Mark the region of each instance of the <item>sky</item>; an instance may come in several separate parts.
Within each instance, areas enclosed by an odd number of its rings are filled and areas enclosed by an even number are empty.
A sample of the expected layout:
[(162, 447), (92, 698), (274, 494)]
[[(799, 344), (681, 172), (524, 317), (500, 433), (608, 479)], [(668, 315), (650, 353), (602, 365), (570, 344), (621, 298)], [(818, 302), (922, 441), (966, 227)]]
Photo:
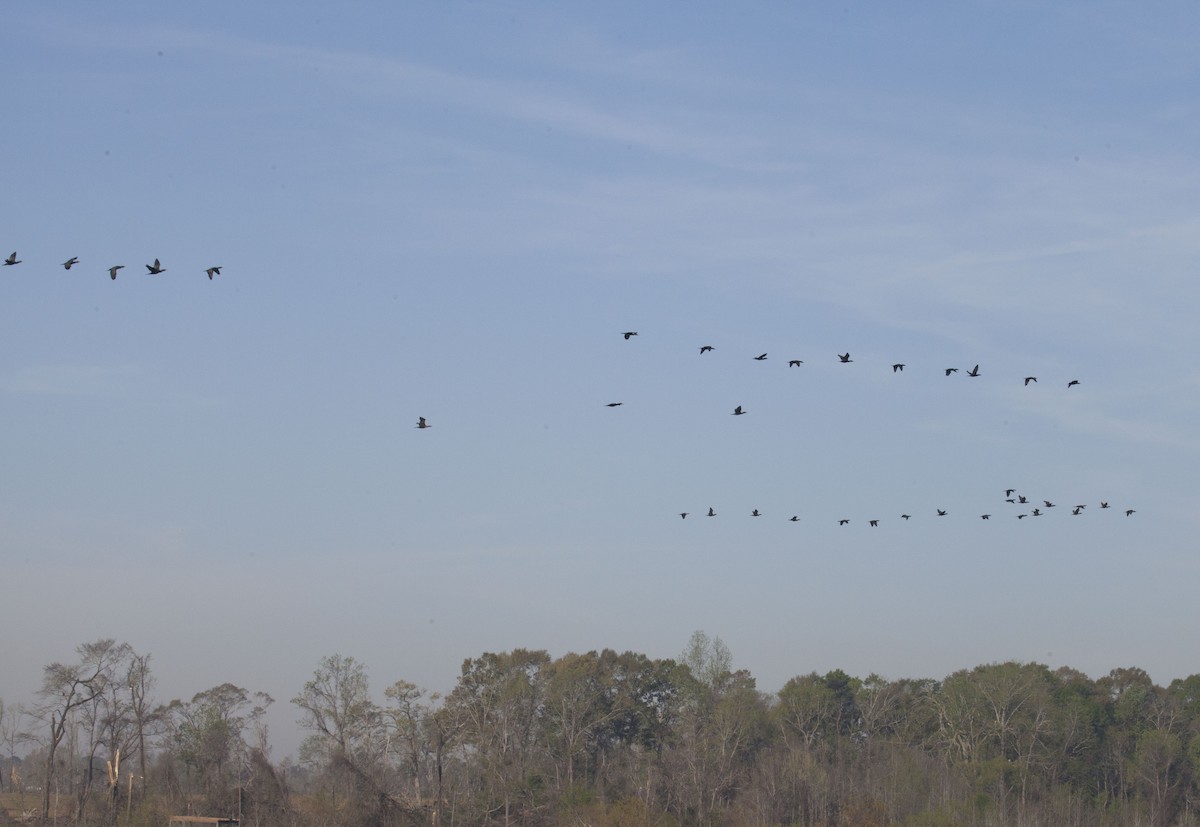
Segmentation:
[(0, 266), (0, 699), (30, 702), (47, 663), (71, 660), (78, 644), (110, 636), (151, 654), (163, 702), (228, 682), (271, 694), (277, 758), (298, 745), (293, 698), (326, 654), (365, 662), (375, 692), (400, 679), (446, 693), (465, 658), (524, 647), (560, 655), (604, 648), (677, 658), (695, 629), (720, 638), (766, 693), (809, 671), (937, 678), (987, 662), (1034, 661), (1099, 675), (1137, 665), (1161, 685), (1199, 671), (1197, 585), (1200, 253), (1200, 60), (1196, 4), (1111, 2), (555, 4), (509, 2), (20, 4), (7, 9), (1, 68), (0, 258), (15, 250), (19, 264)]

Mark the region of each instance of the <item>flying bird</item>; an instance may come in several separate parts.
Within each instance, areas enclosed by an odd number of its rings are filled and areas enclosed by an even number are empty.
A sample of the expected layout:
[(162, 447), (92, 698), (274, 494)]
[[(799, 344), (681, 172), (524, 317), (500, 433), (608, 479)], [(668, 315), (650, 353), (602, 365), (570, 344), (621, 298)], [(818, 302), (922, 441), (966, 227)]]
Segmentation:
[(161, 267), (159, 259), (156, 258), (152, 266), (149, 264), (145, 265), (149, 274), (160, 274), (166, 271), (166, 268)]
[(1100, 504), (1100, 508), (1104, 509), (1108, 509), (1110, 506), (1108, 502), (1102, 501)]
[(732, 414), (736, 416), (742, 415), (746, 413), (739, 404), (734, 410)]
[(877, 519), (871, 519), (873, 520), (869, 520), (869, 525), (872, 527), (878, 527), (879, 520)]
[(1028, 502), (1027, 498), (1023, 495), (1018, 495), (1018, 503), (1023, 504), (1027, 504)]
[(636, 331), (627, 331), (622, 334), (625, 340), (629, 340), (633, 336), (639, 335)]
[(937, 509), (937, 512), (938, 516), (946, 516), (947, 512), (947, 511), (941, 509)]
[(710, 507), (706, 515), (707, 516), (711, 517), (716, 516), (716, 512), (715, 512), (714, 508)]
[(1072, 514), (1077, 516), (1082, 514), (1083, 509), (1080, 505), (1072, 509)]
[(605, 406), (612, 408), (617, 407), (623, 405), (623, 403), (621, 402), (614, 402), (612, 403), (607, 403), (607, 405)]
[(14, 251), (4, 260), (3, 265), (8, 266), (18, 264), (22, 262), (16, 258), (18, 252)]
[(902, 363), (896, 363), (892, 365), (892, 369), (894, 373), (898, 372), (902, 372), (906, 365)]
[(958, 371), (960, 369), (956, 368), (946, 368), (945, 370), (945, 374), (948, 378), (951, 374)]
[(1032, 512), (1032, 515), (1036, 517), (1037, 516), (1042, 516), (1042, 513), (1040, 509), (1035, 507)]
[(79, 261), (78, 257), (72, 257), (65, 262), (64, 261), (62, 265), (66, 270), (70, 270), (73, 265), (78, 263)]
[(756, 359), (754, 360), (762, 361), (767, 359), (768, 354), (767, 353), (763, 353), (760, 355), (752, 358)]
[(1055, 507), (1055, 504), (1048, 500), (1044, 500), (1044, 505), (1048, 508)]
[(790, 519), (790, 521), (795, 522), (799, 522), (800, 520), (801, 519), (797, 515), (793, 515)]
[(419, 417), (417, 425), (415, 427), (419, 429), (424, 429), (428, 428), (432, 426), (427, 423), (426, 418), (422, 416), (423, 417)]
[(842, 354), (838, 354), (839, 359), (843, 363), (848, 363), (852, 362), (849, 351), (848, 353)]
[(1070, 380), (1067, 385), (1068, 388), (1080, 384), (1079, 380)]
[(1024, 378), (1024, 385), (1027, 386), (1031, 382), (1037, 383), (1037, 378), (1033, 376), (1029, 376)]
[(797, 359), (793, 359), (789, 361), (789, 367), (794, 367), (802, 365), (804, 361)]
[(981, 517), (982, 520), (989, 520), (991, 515), (989, 514), (982, 514)]
[(206, 273), (209, 279), (212, 280), (214, 275), (219, 275), (221, 272), (221, 266), (213, 266), (206, 269)]
[(903, 514), (901, 515), (900, 515), (902, 519), (907, 520), (911, 519), (911, 515), (907, 514)]
[(979, 370), (979, 365), (977, 364), (972, 370), (967, 372), (967, 375), (973, 377), (977, 377), (980, 375)]
[(687, 515), (688, 517), (689, 512), (681, 512), (680, 515), (682, 519), (686, 519)]
[(845, 525), (849, 523), (849, 519), (841, 519), (838, 521), (840, 526), (841, 525)]
[(711, 351), (714, 349), (713, 346), (706, 345), (700, 347), (700, 353), (703, 354)]
[(1132, 509), (1128, 509), (1124, 512), (1127, 517), (1133, 515), (1131, 514), (1137, 513)]
[(1006, 497), (1010, 497), (1015, 493), (1015, 489), (1010, 488), (1005, 490), (1005, 495)]
[(762, 516), (758, 509), (753, 509), (752, 512), (751, 516), (756, 517)]
[(116, 265), (111, 267), (110, 267), (108, 271), (111, 279), (116, 281), (117, 275), (117, 271), (124, 268), (124, 265)]
[(1027, 517), (1029, 515), (1025, 514), (1021, 514), (1017, 515), (1018, 520), (1019, 519), (1023, 519)]

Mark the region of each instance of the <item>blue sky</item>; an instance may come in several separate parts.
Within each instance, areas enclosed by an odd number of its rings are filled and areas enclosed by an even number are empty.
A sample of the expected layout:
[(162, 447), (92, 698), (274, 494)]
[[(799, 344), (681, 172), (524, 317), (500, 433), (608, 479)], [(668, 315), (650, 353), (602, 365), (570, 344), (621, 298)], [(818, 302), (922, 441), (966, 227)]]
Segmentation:
[[(0, 257), (16, 249), (22, 264), (0, 268), (0, 561), (4, 569), (2, 698), (28, 699), (44, 666), (96, 637), (114, 636), (154, 655), (164, 701), (229, 681), (276, 696), (280, 749), (294, 747), (288, 704), (324, 654), (365, 660), (378, 689), (399, 678), (447, 691), (465, 657), (523, 646), (562, 654), (606, 646), (673, 658), (696, 628), (723, 639), (766, 692), (809, 670), (924, 678), (1006, 658), (1073, 666), (1094, 675), (1135, 664), (1163, 683), (1195, 672), (1200, 374), (1196, 371), (1200, 193), (1194, 4), (697, 4), (351, 3), (27, 5), (9, 10), (0, 70), (4, 109)], [(1059, 507), (1020, 521), (1007, 487)]]

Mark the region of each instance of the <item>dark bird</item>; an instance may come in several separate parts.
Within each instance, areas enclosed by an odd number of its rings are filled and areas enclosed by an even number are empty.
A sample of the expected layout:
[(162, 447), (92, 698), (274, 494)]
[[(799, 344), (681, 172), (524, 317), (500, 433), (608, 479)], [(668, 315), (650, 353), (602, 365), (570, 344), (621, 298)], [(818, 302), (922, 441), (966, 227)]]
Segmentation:
[(1079, 380), (1070, 380), (1067, 385), (1068, 388), (1080, 384)]
[(873, 520), (869, 520), (869, 525), (872, 527), (877, 527), (879, 522), (878, 519), (871, 519)]
[(989, 520), (991, 515), (989, 514), (984, 514), (980, 516), (982, 520)]
[(767, 353), (763, 353), (760, 355), (752, 358), (759, 361), (766, 360), (768, 355)]
[(716, 512), (715, 511), (712, 507), (710, 507), (706, 515), (707, 516), (711, 517), (716, 516)]
[(736, 416), (746, 413), (739, 404), (734, 410), (732, 414)]
[(1023, 519), (1027, 517), (1029, 515), (1025, 514), (1016, 515), (1018, 519)]
[(1005, 502), (1015, 504), (1017, 499), (1013, 498), (1006, 498)]
[(794, 367), (802, 365), (804, 361), (797, 359), (793, 359), (789, 361), (789, 367)]
[(711, 351), (715, 348), (712, 346), (705, 345), (700, 347), (700, 353), (703, 354)]
[(148, 271), (148, 274), (160, 274), (166, 271), (166, 268), (161, 267), (159, 259), (156, 258), (152, 266), (149, 264), (145, 265)]
[(419, 417), (417, 425), (415, 427), (419, 429), (424, 429), (428, 428), (432, 426), (427, 423), (426, 418), (422, 416), (423, 417)]
[(210, 281), (213, 279), (214, 275), (219, 275), (221, 272), (221, 266), (213, 266), (206, 269), (205, 271)]
[(1108, 502), (1106, 502), (1102, 501), (1100, 504), (1100, 508), (1104, 509), (1108, 509), (1110, 506)]
[(1072, 509), (1072, 514), (1077, 516), (1082, 514), (1083, 508), (1078, 506)]
[(1127, 517), (1133, 515), (1131, 514), (1137, 513), (1132, 509), (1128, 509), (1124, 512)]
[(110, 267), (108, 271), (111, 279), (116, 281), (117, 275), (117, 271), (124, 268), (124, 265), (116, 265), (111, 267)]
[(14, 251), (4, 260), (3, 264), (7, 266), (18, 264), (22, 262), (16, 258), (18, 252)]
[(751, 516), (756, 517), (762, 516), (761, 515), (761, 514), (757, 509), (753, 509), (752, 512)]
[(899, 516), (903, 519), (908, 520), (912, 517), (908, 514), (903, 514)]
[(688, 517), (689, 512), (681, 512), (680, 515), (682, 519), (686, 519), (687, 515)]
[(937, 512), (938, 516), (945, 516), (947, 513), (947, 511), (939, 509), (937, 509)]
[(1037, 382), (1037, 378), (1033, 376), (1029, 376), (1024, 378), (1024, 385), (1027, 386), (1031, 382)]
[(1023, 495), (1018, 495), (1018, 503), (1023, 504), (1027, 504), (1028, 502), (1027, 498)]
[(73, 265), (78, 263), (79, 261), (78, 257), (72, 257), (65, 262), (64, 261), (62, 265), (66, 270), (70, 270)]
[(896, 363), (892, 365), (892, 369), (894, 373), (898, 372), (902, 372), (906, 365), (902, 363)]
[(841, 519), (838, 521), (840, 526), (841, 525), (845, 525), (849, 523), (849, 519)]
[(1076, 504), (1075, 508), (1081, 511), (1085, 508), (1086, 508), (1086, 504)]
[(979, 370), (979, 365), (977, 364), (972, 370), (967, 372), (967, 375), (973, 377), (977, 377), (980, 375)]
[(1041, 510), (1040, 509), (1035, 507), (1032, 512), (1032, 515), (1036, 517), (1037, 516), (1041, 516), (1042, 514)]
[(843, 363), (848, 363), (852, 362), (849, 352), (843, 354), (838, 354), (839, 359)]
[(1005, 495), (1006, 497), (1010, 497), (1015, 493), (1015, 489), (1010, 488), (1005, 490)]
[(617, 407), (623, 405), (623, 403), (621, 402), (616, 402), (612, 403), (607, 403), (606, 406), (612, 408)]
[(1048, 508), (1055, 507), (1055, 504), (1048, 500), (1044, 500), (1044, 505)]
[(958, 368), (948, 368), (944, 370), (947, 377), (951, 375), (953, 373), (958, 371)]
[(800, 520), (801, 519), (797, 515), (793, 515), (790, 519), (790, 521), (795, 522), (799, 522)]
[(633, 336), (639, 335), (636, 331), (628, 331), (623, 333), (624, 340), (629, 340)]

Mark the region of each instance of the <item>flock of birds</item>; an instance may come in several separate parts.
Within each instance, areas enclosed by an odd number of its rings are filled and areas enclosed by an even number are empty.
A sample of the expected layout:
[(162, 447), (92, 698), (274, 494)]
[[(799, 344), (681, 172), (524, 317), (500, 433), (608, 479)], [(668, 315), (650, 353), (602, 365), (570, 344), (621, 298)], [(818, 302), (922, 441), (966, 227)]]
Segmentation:
[[(1005, 502), (1012, 505), (1033, 507), (1029, 509), (1016, 509), (1022, 512), (1013, 515), (1019, 520), (1044, 516), (1058, 505), (1045, 498), (1037, 505), (1027, 497), (1010, 488), (1005, 490)], [(1084, 503), (1072, 506), (1070, 511), (1073, 516), (1082, 516), (1088, 504)], [(836, 354), (841, 364), (853, 363), (850, 352)], [(966, 377), (980, 377), (980, 365), (976, 364), (973, 368), (965, 372)], [(893, 373), (901, 373), (907, 367), (907, 363), (892, 363), (891, 368)], [(425, 417), (421, 415), (415, 428), (426, 429), (430, 427)], [(624, 331), (621, 335), (627, 341), (638, 335), (638, 331)], [(1025, 387), (1038, 381), (1037, 376), (1025, 376), (1023, 382)], [(800, 359), (788, 359), (788, 367), (798, 367), (805, 363)], [(734, 409), (731, 415), (740, 416), (748, 412), (739, 404)], [(873, 518), (865, 521), (869, 527), (879, 527), (881, 518)], [(716, 349), (711, 345), (703, 345), (699, 349), (701, 356)], [(717, 517), (717, 511), (711, 505), (703, 515), (707, 517)], [(756, 361), (767, 361), (769, 353), (764, 352), (751, 358)], [(949, 377), (958, 372), (959, 368), (943, 368), (945, 376)], [(994, 514), (989, 512), (977, 515), (981, 520), (990, 521)], [(1080, 384), (1079, 380), (1073, 378), (1065, 384), (1068, 389)], [(948, 510), (936, 508), (936, 517), (948, 516)], [(845, 526), (853, 522), (848, 518), (837, 519), (838, 525)], [(1100, 500), (1099, 508), (1103, 510), (1110, 509), (1110, 502)], [(795, 523), (801, 521), (800, 515), (794, 514), (786, 520)], [(749, 517), (765, 516), (756, 508), (751, 510)], [(914, 516), (903, 512), (898, 518), (907, 522)], [(610, 408), (621, 407), (624, 402), (609, 402), (606, 406)], [(1127, 518), (1136, 513), (1135, 509), (1127, 508), (1123, 512)], [(679, 517), (685, 520), (693, 512), (678, 512)]]
[[(148, 275), (158, 275), (166, 272), (167, 268), (162, 266), (160, 261), (157, 257), (152, 264), (145, 264)], [(14, 250), (3, 262), (3, 266), (13, 266), (24, 263), (22, 259), (17, 259), (18, 253)], [(75, 255), (60, 264), (64, 269), (69, 271), (76, 265), (80, 263), (80, 259)], [(214, 276), (221, 274), (222, 266), (211, 266), (204, 269), (209, 280), (213, 280)], [(111, 280), (116, 280), (118, 271), (125, 269), (125, 265), (117, 264), (107, 268)]]
[[(1059, 505), (1049, 500), (1042, 500), (1042, 504), (1014, 515), (1018, 520), (1047, 515), (1051, 509), (1055, 508)], [(1005, 503), (1020, 505), (1034, 505), (1025, 495), (1015, 494), (1015, 489), (1006, 489)], [(1078, 504), (1071, 507), (1070, 511), (1073, 516), (1082, 516), (1088, 504)], [(869, 527), (879, 527), (882, 519), (874, 518), (865, 521)], [(937, 518), (948, 516), (948, 509), (935, 508)], [(836, 520), (839, 526), (848, 525), (853, 521), (847, 517)], [(713, 507), (709, 507), (704, 516), (715, 517), (719, 514)], [(760, 509), (753, 509), (748, 516), (755, 517), (764, 516)], [(978, 515), (981, 520), (989, 520), (994, 516), (991, 512)], [(898, 518), (908, 522), (913, 515), (903, 512)], [(1102, 500), (1099, 504), (1099, 509), (1110, 509), (1110, 503)], [(1136, 513), (1136, 509), (1126, 508), (1123, 513), (1128, 517)], [(794, 514), (786, 520), (792, 522), (800, 522), (802, 518)], [(685, 519), (693, 513), (692, 512), (679, 512), (680, 518)]]

